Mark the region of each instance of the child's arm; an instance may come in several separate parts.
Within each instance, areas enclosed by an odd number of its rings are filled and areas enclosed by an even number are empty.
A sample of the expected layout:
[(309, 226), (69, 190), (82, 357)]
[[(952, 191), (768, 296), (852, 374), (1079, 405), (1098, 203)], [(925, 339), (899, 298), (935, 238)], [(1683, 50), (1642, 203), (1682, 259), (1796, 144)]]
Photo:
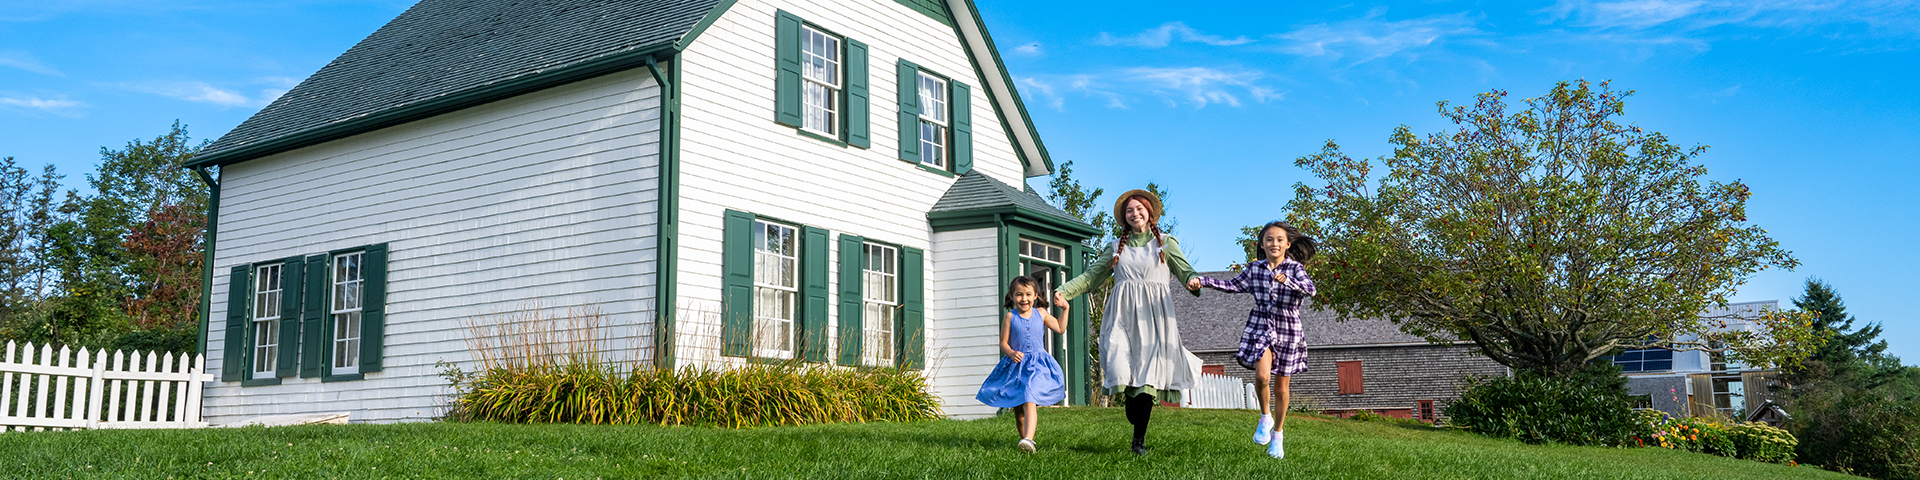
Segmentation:
[(1064, 334), (1067, 322), (1067, 318), (1070, 318), (1070, 305), (1065, 303), (1057, 304), (1061, 310), (1061, 316), (1056, 317), (1049, 312), (1045, 312), (1043, 319), (1047, 328), (1059, 334)]
[(1002, 324), (1002, 331), (1000, 337), (1000, 348), (1004, 356), (1010, 357), (1017, 363), (1023, 360), (1024, 355), (1020, 352), (1011, 348), (1010, 343), (1010, 326), (1013, 319), (1012, 312), (1007, 312), (1004, 316)]
[(1241, 273), (1232, 279), (1223, 281), (1202, 275), (1196, 277), (1200, 282), (1202, 286), (1215, 289), (1223, 292), (1234, 293), (1244, 293), (1248, 291), (1249, 279), (1255, 269), (1251, 263), (1242, 269)]
[(1284, 270), (1281, 271), (1290, 279), (1290, 286), (1295, 290), (1303, 293), (1308, 296), (1312, 296), (1316, 294), (1316, 287), (1302, 264), (1291, 261), (1283, 265)]

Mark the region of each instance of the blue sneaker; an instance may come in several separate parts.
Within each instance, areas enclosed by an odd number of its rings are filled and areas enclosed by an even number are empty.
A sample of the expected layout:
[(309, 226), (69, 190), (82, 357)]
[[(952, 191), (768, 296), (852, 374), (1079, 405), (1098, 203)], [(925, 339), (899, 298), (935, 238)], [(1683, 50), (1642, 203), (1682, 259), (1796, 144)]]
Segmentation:
[(1260, 419), (1255, 433), (1253, 437), (1255, 442), (1262, 445), (1268, 444), (1273, 433), (1274, 421), (1272, 415), (1262, 415)]
[(1284, 435), (1284, 431), (1274, 431), (1272, 435), (1271, 439), (1268, 445), (1267, 453), (1272, 457), (1278, 459), (1284, 458), (1284, 450), (1283, 446)]

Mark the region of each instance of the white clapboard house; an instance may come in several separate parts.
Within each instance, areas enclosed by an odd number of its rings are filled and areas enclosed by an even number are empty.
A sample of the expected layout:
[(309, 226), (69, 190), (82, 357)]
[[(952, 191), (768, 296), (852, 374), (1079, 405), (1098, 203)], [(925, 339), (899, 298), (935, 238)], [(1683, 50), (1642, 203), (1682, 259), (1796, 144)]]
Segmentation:
[[(219, 381), (206, 389), (205, 417), (215, 425), (261, 415), (345, 411), (356, 421), (417, 421), (441, 414), (448, 390), (437, 362), (471, 362), (464, 323), (531, 306), (597, 308), (624, 361), (664, 367), (726, 367), (788, 359), (837, 366), (890, 365), (924, 369), (949, 416), (970, 417), (993, 413), (971, 397), (996, 361), (1001, 290), (1011, 276), (1038, 272), (1056, 282), (1081, 270), (1081, 240), (1098, 232), (1027, 190), (1026, 178), (1050, 174), (1053, 165), (973, 4), (967, 0), (422, 0), (214, 143), (190, 163), (214, 188), (215, 208), (209, 232), (209, 297), (204, 345)], [(1071, 403), (1085, 403), (1085, 355), (1060, 355), (1070, 369)], [(1059, 351), (1086, 352), (1084, 309), (1076, 309), (1080, 329), (1054, 342)]]

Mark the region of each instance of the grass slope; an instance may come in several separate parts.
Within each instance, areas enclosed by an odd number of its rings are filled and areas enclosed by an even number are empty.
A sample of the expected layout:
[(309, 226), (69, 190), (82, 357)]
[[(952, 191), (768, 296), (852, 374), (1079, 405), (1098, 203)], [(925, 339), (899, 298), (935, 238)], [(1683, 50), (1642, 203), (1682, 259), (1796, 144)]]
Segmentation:
[(975, 421), (832, 425), (731, 430), (690, 427), (473, 424), (362, 425), (156, 431), (0, 433), (0, 476), (12, 478), (230, 478), (642, 478), (665, 477), (754, 478), (1317, 478), (1516, 478), (1676, 479), (1855, 478), (1807, 467), (1791, 467), (1653, 448), (1629, 449), (1530, 445), (1429, 428), (1298, 415), (1289, 422), (1286, 460), (1271, 460), (1249, 437), (1256, 416), (1248, 411), (1157, 409), (1144, 458), (1126, 452), (1130, 429), (1119, 409), (1070, 408), (1041, 410), (1038, 455), (1016, 451), (1011, 416)]

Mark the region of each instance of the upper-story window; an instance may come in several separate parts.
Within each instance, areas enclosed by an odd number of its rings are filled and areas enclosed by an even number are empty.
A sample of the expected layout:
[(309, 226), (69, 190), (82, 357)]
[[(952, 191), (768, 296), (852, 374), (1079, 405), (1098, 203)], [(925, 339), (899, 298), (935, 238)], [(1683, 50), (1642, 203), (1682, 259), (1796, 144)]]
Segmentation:
[(754, 356), (766, 358), (787, 359), (794, 358), (793, 334), (799, 285), (798, 230), (792, 226), (756, 220), (752, 231), (754, 263), (753, 279), (754, 285), (753, 311), (755, 319), (753, 345)]
[(919, 131), (921, 163), (937, 169), (948, 170), (950, 161), (950, 136), (951, 120), (949, 116), (949, 87), (947, 81), (922, 71), (918, 75), (919, 107), (920, 126)]
[(1623, 372), (1646, 372), (1671, 370), (1673, 366), (1673, 350), (1658, 348), (1629, 350), (1613, 358), (1613, 362), (1621, 367)]
[(803, 92), (803, 128), (832, 137), (838, 137), (840, 133), (842, 74), (842, 43), (840, 39), (808, 26), (803, 26), (801, 31)]
[(257, 267), (252, 320), (252, 329), (254, 334), (252, 372), (258, 378), (269, 378), (274, 376), (277, 367), (279, 326), (282, 309), (283, 293), (282, 264), (272, 264)]

